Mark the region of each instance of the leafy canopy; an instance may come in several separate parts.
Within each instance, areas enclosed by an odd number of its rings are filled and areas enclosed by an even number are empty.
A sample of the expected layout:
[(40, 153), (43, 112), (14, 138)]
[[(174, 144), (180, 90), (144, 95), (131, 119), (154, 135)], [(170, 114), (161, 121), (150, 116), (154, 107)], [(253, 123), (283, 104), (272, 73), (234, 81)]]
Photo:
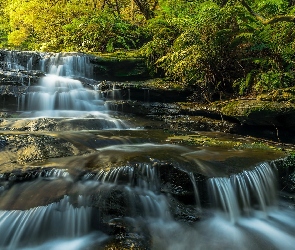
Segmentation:
[(0, 0), (0, 45), (6, 48), (52, 51), (112, 52), (116, 50), (130, 50), (136, 49), (140, 55), (146, 57), (151, 72), (156, 76), (164, 76), (170, 79), (199, 90), (203, 97), (209, 101), (215, 98), (216, 94), (227, 93), (234, 95), (243, 95), (254, 94), (278, 88), (294, 86), (295, 40), (295, 13), (294, 1), (280, 0), (197, 0), (193, 1), (181, 0), (87, 0), (46, 0), (42, 1), (32, 0)]

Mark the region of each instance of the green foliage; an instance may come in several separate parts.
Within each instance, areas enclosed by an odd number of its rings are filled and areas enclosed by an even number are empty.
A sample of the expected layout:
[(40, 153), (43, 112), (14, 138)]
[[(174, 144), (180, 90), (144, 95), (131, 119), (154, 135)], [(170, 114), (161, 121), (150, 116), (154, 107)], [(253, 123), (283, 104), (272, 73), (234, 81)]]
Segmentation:
[[(40, 50), (45, 51), (70, 51), (74, 50), (87, 51), (112, 51), (117, 48), (132, 49), (137, 48), (145, 42), (149, 34), (144, 28), (135, 24), (138, 20), (136, 15), (131, 15), (131, 9), (128, 10), (127, 6), (130, 2), (125, 0), (115, 1), (108, 1), (105, 5), (103, 1), (86, 1), (71, 0), (67, 1), (59, 0), (55, 1), (45, 0), (44, 1), (32, 0), (25, 1), (21, 0), (10, 0), (6, 1), (0, 1), (0, 4), (5, 2), (5, 7), (2, 11), (8, 18), (8, 28), (4, 34), (11, 48)], [(0, 25), (0, 36), (2, 30)], [(134, 17), (129, 21), (130, 16)]]
[[(146, 15), (135, 3), (128, 0), (112, 0), (108, 1), (98, 0), (69, 0), (45, 1), (31, 0), (0, 0), (0, 46), (14, 48), (53, 51), (113, 52), (119, 49), (128, 50), (138, 49), (140, 55), (145, 56), (151, 72), (158, 76), (164, 76), (173, 81), (199, 89), (207, 100), (212, 100), (214, 94), (227, 92), (233, 95), (246, 95), (257, 94), (275, 89), (294, 86), (295, 58), (295, 27), (294, 22), (281, 21), (269, 23), (262, 21), (283, 15), (293, 15), (295, 11), (294, 6), (289, 6), (289, 1), (283, 0), (245, 0), (249, 8), (239, 0), (197, 0), (193, 1), (179, 0), (150, 0), (146, 2), (148, 9), (152, 11), (154, 18), (147, 20)], [(144, 0), (137, 3), (145, 4)]]
[(7, 46), (7, 42), (9, 31), (9, 19), (4, 10), (4, 9), (6, 6), (6, 1), (0, 1), (0, 47), (4, 47)]
[[(153, 41), (146, 45), (149, 49), (144, 50), (148, 56), (154, 60), (155, 65), (162, 69), (169, 77), (183, 82), (187, 84), (198, 84), (204, 91), (212, 93), (216, 91), (230, 91), (233, 79), (233, 73), (238, 77), (243, 76), (244, 72), (242, 64), (247, 64), (247, 61), (242, 62), (245, 48), (251, 37), (251, 28), (245, 26), (241, 27), (241, 19), (249, 18), (245, 12), (238, 6), (227, 6), (223, 8), (213, 2), (207, 2), (195, 4), (193, 13), (190, 8), (189, 17), (171, 17), (166, 20), (166, 27), (157, 30), (154, 37)], [(163, 30), (165, 30), (165, 34), (163, 37)], [(240, 46), (245, 43), (245, 47)], [(153, 42), (156, 42), (156, 47)]]
[[(163, 11), (157, 22), (153, 21), (150, 25), (154, 28), (154, 36), (152, 41), (145, 45), (143, 53), (149, 58), (150, 64), (171, 78), (189, 85), (197, 85), (206, 95), (206, 99), (211, 97), (216, 92), (229, 92), (241, 95), (261, 92), (284, 87), (293, 86), (294, 74), (294, 40), (294, 24), (289, 22), (279, 22), (272, 25), (264, 25), (238, 1), (194, 1), (190, 2), (173, 0), (175, 1), (160, 1)], [(251, 7), (267, 18), (288, 13), (288, 2), (281, 0), (253, 1)]]
[(254, 3), (253, 5), (256, 10), (263, 15), (267, 17), (270, 17), (276, 15), (282, 14), (286, 14), (286, 11), (288, 7), (288, 1), (282, 0), (261, 0), (259, 1), (254, 1)]
[(159, 69), (155, 63), (158, 59), (166, 55), (169, 51), (173, 43), (176, 38), (180, 33), (179, 26), (170, 20), (156, 19), (150, 21), (147, 27), (151, 32), (155, 36), (153, 36), (152, 40), (147, 43), (140, 49), (140, 53), (147, 58), (147, 61), (151, 71), (157, 72), (158, 68)]
[(273, 89), (285, 88), (293, 85), (294, 79), (294, 75), (290, 73), (284, 73), (276, 71), (266, 71), (268, 72), (264, 72), (257, 75), (257, 82), (254, 87), (256, 91), (260, 93), (261, 92), (275, 90)]
[(145, 40), (148, 34), (144, 28), (141, 28), (107, 12), (102, 12), (97, 14), (89, 16), (85, 16), (73, 19), (71, 23), (64, 26), (64, 29), (67, 33), (65, 40), (66, 45), (73, 50), (90, 51), (113, 52), (115, 48), (126, 49), (135, 49)]

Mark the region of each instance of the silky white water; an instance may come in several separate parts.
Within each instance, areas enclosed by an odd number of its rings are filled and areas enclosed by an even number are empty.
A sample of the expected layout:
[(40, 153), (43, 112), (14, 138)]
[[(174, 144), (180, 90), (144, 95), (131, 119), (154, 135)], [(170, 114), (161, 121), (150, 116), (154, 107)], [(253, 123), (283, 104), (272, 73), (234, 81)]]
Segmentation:
[[(60, 249), (65, 246), (69, 249), (85, 249), (91, 245), (102, 246), (110, 236), (92, 227), (96, 212), (102, 215), (102, 220), (111, 222), (119, 220), (127, 221), (136, 227), (144, 227), (149, 230), (152, 241), (152, 249), (227, 249), (282, 249), (291, 250), (295, 243), (294, 231), (295, 225), (294, 211), (289, 203), (278, 203), (272, 187), (276, 185), (274, 169), (265, 162), (254, 168), (232, 176), (228, 178), (208, 178), (208, 195), (212, 200), (212, 206), (201, 208), (206, 212), (201, 220), (191, 224), (187, 224), (174, 220), (169, 207), (167, 197), (159, 192), (160, 188), (159, 177), (153, 166), (149, 164), (143, 164), (135, 166), (124, 166), (103, 171), (93, 174), (85, 174), (81, 181), (74, 183), (73, 189), (78, 191), (77, 203), (73, 205), (70, 197), (66, 196), (58, 202), (25, 210), (0, 210), (0, 249)], [(105, 207), (98, 204), (104, 204), (111, 196), (114, 192), (125, 205), (125, 215), (121, 218), (110, 218)], [(64, 180), (69, 183), (73, 182), (69, 174), (64, 170), (53, 169), (46, 172), (39, 177), (38, 181)], [(93, 209), (91, 199), (95, 194), (97, 207)], [(244, 181), (242, 193), (239, 188)], [(34, 188), (35, 182), (32, 182), (30, 187)], [(196, 203), (196, 209), (199, 209), (200, 204)], [(196, 181), (191, 176), (191, 181)], [(198, 185), (194, 185), (194, 190)]]
[[(54, 56), (47, 56), (40, 61), (40, 70), (46, 73), (45, 77), (41, 77), (38, 84), (33, 86), (29, 86), (28, 90), (21, 97), (19, 104), (19, 111), (23, 112), (21, 117), (62, 117), (81, 118), (90, 116), (101, 120), (107, 129), (114, 128), (125, 128), (126, 126), (123, 121), (111, 117), (108, 113), (108, 109), (102, 96), (97, 87), (99, 83), (93, 80), (93, 67), (89, 62), (88, 56), (74, 54), (72, 55), (64, 55), (59, 53)], [(82, 80), (87, 83), (91, 81), (91, 85), (83, 83)], [(32, 67), (30, 62), (28, 62), (28, 68)]]
[[(219, 155), (207, 149), (193, 151), (183, 146), (169, 144), (151, 143), (151, 138), (128, 145), (133, 135), (131, 133), (124, 138), (126, 143), (106, 146), (100, 145), (99, 139), (89, 156), (97, 172), (83, 172), (87, 162), (87, 156), (78, 161), (71, 171), (80, 173), (73, 176), (65, 169), (54, 169), (46, 171), (34, 180), (15, 183), (5, 180), (0, 188), (2, 210), (0, 210), (0, 249), (8, 250), (35, 249), (70, 249), (74, 250), (91, 249), (103, 249), (107, 242), (115, 237), (121, 237), (121, 233), (113, 234), (111, 225), (122, 225), (127, 228), (129, 235), (135, 235), (139, 241), (143, 238), (151, 249), (185, 250), (190, 249), (236, 249), (255, 250), (265, 249), (292, 250), (295, 245), (295, 217), (294, 204), (290, 201), (284, 202), (278, 199), (277, 185), (275, 168), (266, 162), (227, 177), (220, 177), (218, 167), (209, 164), (212, 159), (216, 160)], [(73, 54), (69, 55), (56, 54), (42, 59), (39, 67), (46, 74), (36, 86), (30, 86), (19, 102), (20, 110), (25, 117), (90, 117), (103, 124), (102, 128), (126, 128), (122, 122), (109, 116), (104, 100), (96, 87), (86, 87), (84, 80), (95, 84), (92, 74), (92, 69), (87, 57)], [(191, 222), (176, 216), (185, 212), (185, 206), (172, 201), (182, 194), (183, 188), (177, 177), (188, 180), (186, 184), (191, 188), (189, 210), (200, 212), (200, 220)], [(173, 164), (184, 172), (170, 181), (164, 178), (166, 173), (159, 174), (160, 163), (167, 163), (167, 173)], [(196, 171), (191, 173), (190, 169), (201, 171), (207, 178), (207, 190), (199, 190), (199, 182)], [(22, 70), (12, 52), (7, 59), (7, 67), (14, 70)], [(28, 60), (26, 69), (30, 71), (33, 67), (32, 60)], [(103, 135), (106, 142), (108, 137)], [(1, 180), (6, 178), (0, 175)], [(192, 168), (187, 167), (192, 164)]]

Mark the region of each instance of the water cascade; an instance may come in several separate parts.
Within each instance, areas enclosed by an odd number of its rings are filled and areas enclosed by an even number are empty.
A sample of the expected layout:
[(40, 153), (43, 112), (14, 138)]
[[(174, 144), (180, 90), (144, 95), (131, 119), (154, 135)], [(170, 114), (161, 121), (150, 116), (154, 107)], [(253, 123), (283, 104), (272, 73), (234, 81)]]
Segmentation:
[(19, 54), (15, 51), (7, 51), (4, 62), (5, 64), (3, 68), (6, 69), (10, 70), (14, 70), (18, 71), (21, 70), (25, 70), (26, 68), (25, 66), (21, 65), (18, 55)]
[[(22, 112), (21, 117), (28, 118), (37, 117), (78, 118), (90, 117), (94, 118), (101, 124), (103, 128), (110, 129), (125, 128), (126, 124), (122, 121), (111, 117), (101, 93), (98, 87), (99, 83), (94, 79), (93, 66), (89, 61), (89, 57), (81, 54), (73, 53), (64, 54), (60, 53), (54, 54), (42, 54), (36, 59), (36, 55), (27, 55), (26, 59), (22, 54), (15, 52), (7, 52), (4, 63), (7, 70), (14, 73), (16, 79), (20, 79), (22, 84), (26, 90), (21, 94), (16, 92), (18, 108), (17, 111)], [(36, 78), (32, 83), (31, 79), (34, 74), (40, 75), (44, 74), (36, 84)], [(26, 76), (17, 72), (26, 72)], [(38, 65), (35, 61), (39, 61)]]
[(5, 248), (10, 249), (15, 249), (20, 245), (25, 246), (33, 242), (36, 244), (46, 241), (50, 239), (55, 239), (61, 236), (68, 238), (73, 238), (85, 235), (89, 232), (91, 220), (90, 220), (91, 208), (82, 206), (78, 208), (73, 207), (69, 202), (69, 197), (65, 196), (60, 202), (54, 203), (44, 206), (38, 207), (23, 211), (18, 210), (6, 211), (0, 211), (1, 238), (0, 245), (1, 249)]
[[(207, 179), (208, 190), (206, 199), (210, 201), (210, 206), (200, 203), (198, 179), (194, 177), (193, 173), (184, 173), (191, 182), (190, 186), (194, 194), (191, 203), (200, 214), (200, 205), (203, 211), (210, 211), (210, 216), (189, 226), (175, 220), (173, 212), (178, 206), (170, 204), (171, 200), (166, 190), (168, 185), (163, 183), (165, 177), (160, 165), (152, 163), (139, 163), (85, 173), (78, 178), (74, 178), (64, 169), (46, 169), (35, 175), (35, 180), (30, 182), (30, 189), (38, 189), (40, 193), (47, 182), (67, 182), (67, 192), (56, 202), (23, 210), (0, 210), (0, 249), (22, 249), (26, 247), (33, 249), (46, 244), (51, 247), (61, 247), (67, 242), (77, 241), (70, 249), (84, 249), (91, 245), (102, 246), (110, 239), (108, 232), (124, 229), (125, 238), (136, 234), (143, 241), (152, 242), (152, 249), (201, 249), (205, 244), (208, 249), (216, 249), (220, 243), (223, 249), (237, 249), (240, 244), (245, 244), (243, 249), (260, 249), (265, 246), (269, 246), (275, 249), (292, 249), (295, 239), (292, 235), (294, 228), (294, 219), (290, 219), (287, 214), (292, 211), (278, 209), (277, 203), (275, 169), (267, 163), (263, 163), (250, 170), (233, 175), (228, 178), (222, 177), (211, 178)], [(13, 194), (19, 193), (20, 200), (28, 193), (22, 184), (14, 184), (13, 190), (6, 186), (2, 188), (2, 199)], [(219, 239), (223, 235), (222, 242), (216, 243), (214, 238)], [(211, 238), (209, 242), (205, 240), (209, 234)], [(257, 232), (260, 237), (252, 237)], [(180, 171), (177, 178), (182, 178)], [(274, 239), (279, 236), (279, 240)], [(174, 235), (176, 230), (178, 234)]]
[(195, 199), (196, 205), (198, 209), (201, 209), (201, 204), (200, 200), (199, 193), (196, 182), (194, 175), (191, 171), (189, 174), (191, 181), (193, 185)]
[(74, 79), (75, 78), (87, 79), (93, 77), (92, 72), (92, 66), (90, 65), (86, 56), (74, 55), (70, 55), (64, 56), (60, 54), (56, 54), (56, 56), (46, 57), (40, 61), (40, 69), (44, 72), (46, 72), (46, 76), (41, 78), (39, 84), (36, 86), (31, 86), (26, 94), (22, 98), (22, 105), (24, 111), (36, 112), (36, 116), (79, 116), (84, 111), (95, 112), (99, 113), (103, 116), (105, 116), (106, 108), (103, 101), (100, 97), (99, 92), (93, 88), (91, 89), (85, 88), (80, 80)]
[[(183, 146), (169, 139), (170, 133), (161, 129), (131, 130), (121, 120), (112, 118), (105, 105), (105, 101), (100, 92), (88, 57), (77, 53), (59, 54), (40, 54), (37, 61), (33, 53), (23, 60), (15, 52), (8, 52), (4, 63), (9, 70), (22, 71), (30, 71), (39, 70), (44, 72), (38, 82), (23, 83), (26, 90), (18, 101), (21, 118), (5, 118), (1, 123), (6, 124), (1, 132), (0, 149), (1, 156), (7, 157), (9, 164), (1, 160), (0, 185), (0, 248), (4, 250), (28, 250), (61, 249), (74, 250), (97, 249), (127, 249), (208, 250), (225, 249), (254, 250), (265, 249), (292, 250), (295, 245), (295, 237), (294, 200), (278, 198), (277, 167), (272, 163), (264, 161), (265, 157), (250, 167), (242, 165), (242, 159), (253, 159), (248, 150), (205, 149), (195, 145)], [(109, 98), (116, 98), (117, 86), (113, 85), (113, 95)], [(145, 90), (145, 101), (149, 102), (149, 91)], [(85, 119), (88, 123), (87, 130), (81, 125)], [(225, 162), (236, 166), (226, 166)], [(36, 153), (36, 158), (30, 156)]]
[(219, 208), (228, 213), (232, 222), (236, 222), (239, 218), (241, 214), (246, 214), (247, 216), (251, 216), (255, 210), (260, 210), (267, 218), (268, 210), (276, 205), (276, 199), (277, 195), (276, 186), (276, 178), (274, 173), (270, 166), (266, 163), (264, 163), (252, 170), (243, 172), (239, 174), (233, 175), (229, 178), (212, 178), (208, 180), (209, 189), (211, 194), (210, 196), (215, 207)]

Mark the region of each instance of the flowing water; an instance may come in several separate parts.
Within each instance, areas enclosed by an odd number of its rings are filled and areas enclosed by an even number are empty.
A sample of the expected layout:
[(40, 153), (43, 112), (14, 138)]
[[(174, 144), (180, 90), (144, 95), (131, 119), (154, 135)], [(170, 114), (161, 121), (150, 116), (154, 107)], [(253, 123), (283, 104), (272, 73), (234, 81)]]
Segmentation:
[[(126, 249), (169, 249), (173, 250), (196, 249), (295, 249), (295, 208), (293, 203), (278, 198), (277, 173), (275, 163), (262, 161), (246, 169), (244, 164), (229, 175), (211, 160), (213, 159), (251, 153), (251, 151), (233, 151), (219, 152), (209, 149), (176, 145), (161, 140), (163, 131), (152, 133), (145, 131), (141, 132), (130, 130), (124, 122), (112, 117), (105, 105), (103, 96), (97, 89), (97, 83), (87, 87), (84, 82), (94, 82), (92, 68), (88, 58), (80, 55), (57, 55), (41, 58), (38, 69), (47, 73), (37, 85), (30, 86), (26, 94), (22, 96), (20, 109), (23, 117), (49, 117), (86, 119), (90, 117), (103, 124), (101, 131), (96, 131), (99, 136), (91, 144), (96, 152), (82, 156), (78, 156), (62, 163), (63, 168), (41, 168), (37, 171), (28, 171), (25, 175), (9, 174), (0, 174), (0, 249), (102, 249), (106, 246), (112, 247), (114, 242), (120, 247)], [(11, 56), (6, 62), (11, 68), (18, 69), (18, 61)], [(85, 140), (90, 136), (82, 133), (71, 137), (81, 141), (83, 136)], [(32, 60), (29, 59), (26, 66), (27, 70), (33, 69)], [(110, 133), (109, 128), (119, 131)]]
[[(33, 86), (29, 86), (26, 93), (22, 95), (20, 99), (19, 110), (23, 112), (22, 117), (83, 117), (88, 116), (96, 117), (108, 123), (108, 128), (120, 128), (125, 127), (123, 122), (110, 117), (104, 100), (100, 91), (98, 91), (99, 83), (93, 80), (93, 68), (89, 61), (88, 57), (75, 54), (71, 55), (63, 55), (58, 53), (54, 56), (46, 56), (39, 61), (38, 69), (47, 74), (39, 80), (39, 84)], [(31, 63), (28, 62), (27, 69), (32, 68)], [(18, 64), (13, 63), (14, 67)]]

